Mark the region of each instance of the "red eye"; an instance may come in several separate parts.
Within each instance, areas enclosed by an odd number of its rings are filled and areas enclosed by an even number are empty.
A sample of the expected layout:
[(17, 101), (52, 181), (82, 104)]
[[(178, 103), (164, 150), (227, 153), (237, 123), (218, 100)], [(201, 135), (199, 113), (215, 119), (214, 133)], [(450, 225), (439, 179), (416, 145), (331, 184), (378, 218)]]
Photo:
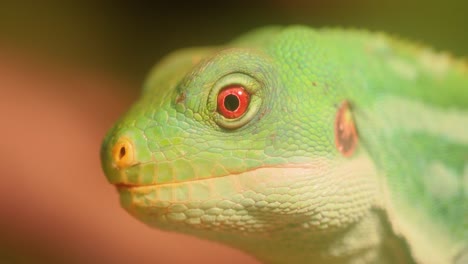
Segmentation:
[(219, 92), (217, 100), (217, 109), (220, 114), (229, 119), (234, 119), (242, 116), (245, 112), (249, 104), (250, 96), (248, 92), (240, 85), (229, 86), (224, 88)]

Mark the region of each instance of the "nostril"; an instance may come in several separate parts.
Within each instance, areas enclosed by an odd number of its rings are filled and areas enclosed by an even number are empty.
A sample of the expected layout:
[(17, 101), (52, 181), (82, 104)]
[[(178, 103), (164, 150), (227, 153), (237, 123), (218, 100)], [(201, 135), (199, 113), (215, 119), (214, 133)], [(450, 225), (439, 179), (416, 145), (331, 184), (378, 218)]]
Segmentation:
[(112, 152), (113, 163), (115, 167), (120, 168), (125, 168), (135, 164), (133, 146), (132, 142), (127, 138), (120, 138), (113, 147)]
[(122, 146), (120, 150), (119, 156), (119, 160), (120, 159), (124, 158), (126, 153), (126, 149), (125, 146)]

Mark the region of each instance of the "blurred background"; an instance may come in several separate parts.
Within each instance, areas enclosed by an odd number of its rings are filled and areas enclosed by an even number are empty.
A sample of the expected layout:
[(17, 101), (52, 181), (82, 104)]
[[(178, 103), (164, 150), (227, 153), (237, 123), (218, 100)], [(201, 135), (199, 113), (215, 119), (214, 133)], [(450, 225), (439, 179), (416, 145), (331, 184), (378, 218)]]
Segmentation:
[(222, 44), (250, 29), (266, 25), (304, 24), (314, 27), (366, 28), (375, 31), (383, 31), (432, 46), (437, 50), (448, 51), (459, 57), (468, 56), (467, 1), (448, 0), (408, 1), (403, 0), (385, 1), (359, 0), (337, 1), (278, 0), (268, 1), (193, 1), (186, 3), (179, 1), (164, 2), (144, 1), (64, 1), (54, 0), (32, 1), (16, 1), (0, 0), (0, 263), (257, 263), (254, 259), (242, 253), (224, 246), (178, 234), (167, 233), (149, 228), (132, 218), (119, 207), (117, 192), (106, 181), (99, 164), (99, 147), (105, 132), (138, 96), (139, 89), (150, 67), (164, 55), (173, 50), (184, 47)]

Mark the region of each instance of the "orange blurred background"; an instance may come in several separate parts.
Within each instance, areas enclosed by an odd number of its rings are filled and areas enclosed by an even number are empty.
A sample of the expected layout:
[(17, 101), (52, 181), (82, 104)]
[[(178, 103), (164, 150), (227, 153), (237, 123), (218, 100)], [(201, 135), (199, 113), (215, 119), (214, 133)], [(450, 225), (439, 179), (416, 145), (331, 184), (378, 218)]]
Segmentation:
[(257, 263), (254, 259), (236, 250), (217, 244), (178, 234), (164, 232), (150, 228), (129, 216), (119, 205), (117, 192), (106, 180), (100, 168), (99, 147), (104, 134), (138, 95), (139, 88), (148, 70), (160, 57), (174, 49), (190, 46), (221, 44), (250, 29), (267, 24), (306, 24), (312, 26), (336, 26), (366, 28), (385, 31), (435, 46), (438, 50), (448, 50), (459, 56), (468, 55), (465, 15), (468, 5), (459, 1), (425, 1), (424, 4), (400, 0), (379, 2), (367, 0), (343, 1), (308, 1), (304, 0), (274, 1), (212, 1), (182, 5), (178, 2), (171, 4), (94, 1), (58, 1), (48, 0), (29, 3), (22, 1), (1, 1), (0, 6), (0, 240), (0, 263)]

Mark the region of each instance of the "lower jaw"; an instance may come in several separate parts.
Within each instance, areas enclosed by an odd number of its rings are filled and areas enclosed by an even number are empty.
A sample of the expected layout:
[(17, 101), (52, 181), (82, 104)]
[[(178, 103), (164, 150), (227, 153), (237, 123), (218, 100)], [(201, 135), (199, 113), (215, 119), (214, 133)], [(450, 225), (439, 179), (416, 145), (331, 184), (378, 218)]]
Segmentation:
[[(132, 215), (148, 225), (161, 229), (187, 233), (210, 232), (214, 231), (228, 234), (233, 233), (264, 234), (272, 230), (263, 230), (269, 226), (257, 223), (262, 217), (258, 218), (258, 212), (254, 212), (264, 205), (266, 210), (260, 213), (268, 218), (276, 214), (273, 210), (274, 202), (268, 209), (266, 205), (266, 193), (272, 193), (279, 186), (290, 186), (295, 180), (299, 180), (313, 176), (314, 169), (310, 168), (264, 168), (253, 171), (228, 176), (176, 183), (140, 186), (118, 185), (121, 205)], [(257, 201), (261, 204), (254, 205)]]

